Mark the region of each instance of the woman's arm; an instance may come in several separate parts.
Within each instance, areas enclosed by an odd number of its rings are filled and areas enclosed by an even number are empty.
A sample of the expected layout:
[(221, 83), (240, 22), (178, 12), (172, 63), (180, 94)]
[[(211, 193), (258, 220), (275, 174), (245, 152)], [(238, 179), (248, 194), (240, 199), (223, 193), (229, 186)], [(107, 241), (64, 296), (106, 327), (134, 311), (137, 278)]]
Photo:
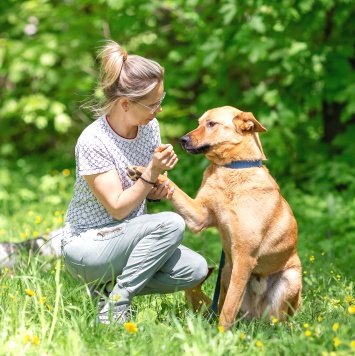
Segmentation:
[[(140, 178), (134, 185), (123, 191), (119, 176), (116, 170), (112, 170), (102, 173), (83, 176), (96, 197), (113, 218), (120, 220), (128, 216), (134, 209), (138, 207), (145, 198), (152, 190), (153, 186)], [(169, 170), (173, 168), (178, 161), (171, 145), (162, 145), (155, 150), (153, 158), (143, 175), (144, 179), (151, 182), (155, 182), (162, 170)], [(167, 197), (169, 200), (173, 193), (173, 190), (169, 191), (167, 187), (161, 186), (155, 189), (156, 195), (160, 198)]]

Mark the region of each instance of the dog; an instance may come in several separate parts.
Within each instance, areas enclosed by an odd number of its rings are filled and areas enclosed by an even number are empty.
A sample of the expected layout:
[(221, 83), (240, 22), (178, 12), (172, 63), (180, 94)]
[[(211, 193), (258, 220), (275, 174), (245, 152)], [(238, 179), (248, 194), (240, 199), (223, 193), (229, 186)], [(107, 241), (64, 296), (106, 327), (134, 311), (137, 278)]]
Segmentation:
[(18, 265), (20, 260), (23, 255), (28, 256), (29, 252), (51, 257), (53, 258), (57, 258), (61, 256), (61, 249), (62, 229), (58, 229), (52, 231), (46, 235), (41, 236), (21, 242), (16, 243), (12, 242), (0, 242), (0, 268), (13, 268)]
[[(174, 186), (175, 190), (171, 202), (176, 211), (184, 218), (187, 225), (194, 233), (198, 233), (210, 227), (217, 227), (220, 233), (222, 245), (226, 258), (225, 266), (222, 271), (220, 296), (218, 308), (220, 314), (219, 325), (227, 330), (233, 326), (238, 312), (244, 311), (248, 318), (275, 317), (282, 321), (296, 313), (301, 305), (302, 277), (301, 263), (297, 251), (298, 230), (295, 218), (288, 204), (280, 193), (280, 188), (261, 161), (266, 160), (258, 133), (267, 131), (255, 118), (251, 112), (245, 112), (230, 106), (226, 106), (208, 110), (201, 117), (197, 128), (180, 138), (183, 149), (191, 154), (203, 154), (211, 163), (204, 172), (202, 184), (194, 200), (170, 180), (169, 187)], [(144, 171), (144, 167), (127, 166), (127, 173), (132, 180), (137, 180)], [(169, 178), (160, 174), (157, 183), (162, 184)]]

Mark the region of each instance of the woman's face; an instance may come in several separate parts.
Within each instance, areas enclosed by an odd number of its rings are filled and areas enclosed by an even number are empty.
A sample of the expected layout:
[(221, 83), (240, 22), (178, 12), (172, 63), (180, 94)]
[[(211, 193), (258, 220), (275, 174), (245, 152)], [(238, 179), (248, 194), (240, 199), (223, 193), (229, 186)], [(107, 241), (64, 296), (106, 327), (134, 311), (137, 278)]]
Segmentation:
[(130, 101), (129, 111), (131, 115), (133, 125), (146, 125), (152, 120), (156, 117), (157, 113), (161, 112), (162, 108), (160, 104), (164, 94), (164, 83), (160, 81), (156, 86), (148, 95), (146, 98), (141, 100), (137, 102)]

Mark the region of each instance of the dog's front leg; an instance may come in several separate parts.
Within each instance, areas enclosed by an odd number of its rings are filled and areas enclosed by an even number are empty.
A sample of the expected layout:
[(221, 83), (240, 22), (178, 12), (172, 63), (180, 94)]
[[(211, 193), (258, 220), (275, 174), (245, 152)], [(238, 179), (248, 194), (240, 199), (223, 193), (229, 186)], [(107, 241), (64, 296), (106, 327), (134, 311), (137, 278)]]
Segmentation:
[(256, 260), (250, 257), (246, 258), (240, 258), (240, 255), (239, 258), (234, 259), (233, 264), (232, 272), (228, 289), (224, 303), (221, 311), (220, 320), (219, 324), (227, 330), (231, 328), (234, 324), (236, 316), (241, 306), (243, 299), (246, 287), (250, 277), (253, 269), (256, 264)]
[[(213, 222), (212, 215), (207, 206), (207, 201), (205, 202), (202, 197), (204, 196), (203, 191), (203, 187), (201, 187), (196, 199), (193, 199), (184, 192), (173, 182), (165, 175), (159, 175), (156, 184), (164, 184), (168, 179), (170, 180), (169, 189), (174, 186), (174, 192), (171, 201), (174, 208), (184, 219), (187, 225), (194, 233), (198, 233), (210, 226), (213, 226)], [(127, 173), (130, 178), (135, 181), (141, 176), (145, 169), (145, 167), (135, 166), (127, 167)]]

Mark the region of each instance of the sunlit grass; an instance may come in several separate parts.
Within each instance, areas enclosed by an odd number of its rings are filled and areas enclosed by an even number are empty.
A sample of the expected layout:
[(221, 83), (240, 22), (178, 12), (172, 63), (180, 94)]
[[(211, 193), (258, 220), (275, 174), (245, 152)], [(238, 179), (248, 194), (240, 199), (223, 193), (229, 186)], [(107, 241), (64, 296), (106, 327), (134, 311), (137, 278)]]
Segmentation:
[[(298, 315), (281, 324), (276, 318), (269, 320), (239, 321), (231, 331), (224, 331), (215, 321), (211, 322), (189, 310), (181, 292), (168, 295), (155, 295), (134, 298), (133, 307), (137, 312), (130, 324), (109, 326), (95, 324), (96, 311), (87, 293), (86, 286), (79, 284), (66, 272), (62, 260), (33, 255), (25, 256), (15, 271), (4, 268), (0, 271), (0, 355), (114, 355), (118, 354), (137, 355), (162, 354), (173, 355), (314, 355), (346, 355), (355, 353), (355, 297), (352, 261), (340, 259), (341, 251), (321, 242), (325, 237), (317, 236), (313, 223), (301, 218), (299, 252), (303, 267), (303, 305)], [(46, 178), (47, 189), (29, 185), (38, 199), (28, 200), (12, 195), (1, 207), (0, 240), (22, 241), (40, 235), (63, 225), (64, 212), (71, 196), (73, 180), (72, 173), (62, 170), (60, 174), (50, 175)], [(217, 266), (220, 253), (220, 245), (218, 233), (214, 228), (197, 236), (187, 230), (184, 243), (202, 253), (211, 265)], [(217, 272), (205, 283), (204, 289), (209, 296), (213, 295)], [(296, 212), (310, 209), (300, 195), (294, 201)], [(21, 178), (15, 172), (11, 188), (14, 193), (20, 186)], [(54, 195), (57, 190), (59, 198), (56, 204), (44, 195)], [(154, 205), (153, 209), (165, 209), (169, 205)]]

